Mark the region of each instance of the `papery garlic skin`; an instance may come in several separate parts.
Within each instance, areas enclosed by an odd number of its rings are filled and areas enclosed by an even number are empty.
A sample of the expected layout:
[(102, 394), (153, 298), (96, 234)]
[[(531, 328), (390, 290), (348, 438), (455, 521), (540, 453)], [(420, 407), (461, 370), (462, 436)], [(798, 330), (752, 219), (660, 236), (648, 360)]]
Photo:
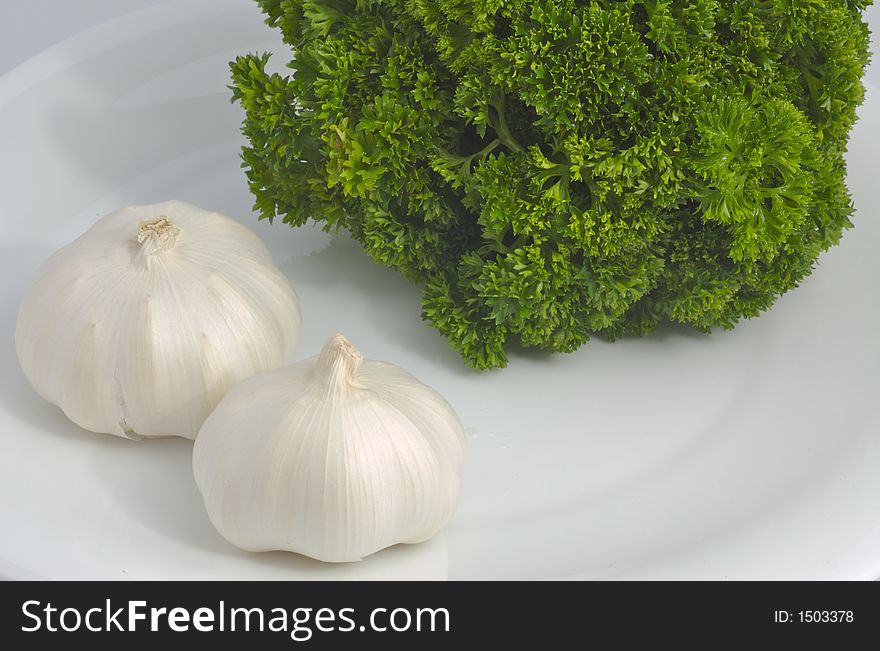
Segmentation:
[(202, 427), (194, 445), (193, 470), (210, 518), (220, 533), (234, 545), (249, 551), (287, 550), (328, 562), (352, 562), (396, 543), (416, 543), (428, 539), (445, 526), (453, 514), (458, 501), (465, 440), (460, 421), (445, 399), (396, 365), (367, 360), (341, 335), (333, 336), (319, 356), (248, 379), (227, 394)]
[(41, 266), (21, 305), (16, 325), (16, 351), (28, 381), (45, 400), (60, 407), (70, 419), (85, 429), (131, 438), (173, 436), (195, 438), (202, 423), (226, 392), (241, 380), (289, 361), (299, 339), (301, 320), (298, 299), (286, 278), (277, 270), (263, 242), (248, 228), (224, 216), (176, 200), (163, 203), (128, 207), (103, 217), (78, 239), (56, 252)]

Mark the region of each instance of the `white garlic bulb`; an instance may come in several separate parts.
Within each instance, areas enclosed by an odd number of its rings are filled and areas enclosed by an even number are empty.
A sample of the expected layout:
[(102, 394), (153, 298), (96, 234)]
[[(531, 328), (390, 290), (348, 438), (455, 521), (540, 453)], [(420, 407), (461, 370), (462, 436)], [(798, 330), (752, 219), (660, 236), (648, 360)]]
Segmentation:
[(249, 551), (288, 550), (328, 562), (354, 561), (396, 543), (418, 543), (431, 537), (449, 521), (457, 505), (464, 452), (464, 434), (457, 416), (444, 398), (395, 365), (366, 360), (344, 336), (336, 335), (329, 340), (320, 355), (278, 370), (259, 374), (232, 389), (204, 423), (194, 445), (193, 470), (210, 518), (220, 533), (234, 545)]
[(127, 207), (103, 217), (76, 240), (56, 252), (40, 268), (20, 307), (15, 335), (18, 358), (28, 380), (45, 400), (59, 406), (70, 419), (85, 429), (131, 438), (177, 435), (193, 439), (206, 417), (229, 389), (243, 379), (286, 363), (297, 343), (301, 324), (297, 297), (284, 276), (277, 270), (265, 245), (251, 230), (227, 217), (172, 200), (165, 203)]

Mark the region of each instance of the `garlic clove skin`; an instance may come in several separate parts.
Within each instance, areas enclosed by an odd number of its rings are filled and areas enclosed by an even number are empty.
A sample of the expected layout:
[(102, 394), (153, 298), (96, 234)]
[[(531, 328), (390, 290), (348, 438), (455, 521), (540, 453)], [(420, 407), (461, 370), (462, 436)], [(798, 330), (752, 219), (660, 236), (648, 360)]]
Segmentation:
[(297, 346), (301, 325), (299, 302), (288, 281), (275, 266), (266, 247), (253, 232), (228, 217), (183, 202), (171, 201), (154, 205), (130, 206), (103, 217), (78, 239), (56, 252), (41, 266), (21, 305), (16, 324), (16, 348), (20, 364), (31, 385), (46, 401), (59, 406), (70, 419), (85, 429), (130, 438), (173, 436), (195, 438), (202, 423), (224, 394), (242, 379), (286, 363)]
[(328, 562), (356, 561), (391, 545), (426, 541), (446, 525), (457, 507), (465, 444), (464, 432), (457, 416), (444, 398), (396, 365), (366, 359), (340, 334), (329, 339), (321, 354), (288, 367), (256, 375), (231, 390), (205, 422), (194, 445), (193, 471), (212, 523), (229, 542), (248, 551), (287, 550)]

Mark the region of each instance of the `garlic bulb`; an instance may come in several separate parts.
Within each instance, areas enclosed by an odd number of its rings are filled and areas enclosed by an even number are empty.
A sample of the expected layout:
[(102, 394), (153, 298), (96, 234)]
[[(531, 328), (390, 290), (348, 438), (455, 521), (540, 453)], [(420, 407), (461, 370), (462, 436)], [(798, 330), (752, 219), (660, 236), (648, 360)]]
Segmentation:
[(266, 247), (252, 231), (227, 217), (180, 202), (172, 202), (128, 207), (103, 217), (80, 237), (51, 256), (40, 268), (20, 307), (15, 335), (18, 358), (28, 380), (43, 398), (60, 407), (70, 419), (85, 429), (131, 438), (177, 435), (194, 439), (205, 418), (232, 385), (258, 372), (282, 365), (294, 350), (301, 329), (298, 299), (284, 276), (277, 270)]
[(193, 470), (214, 527), (232, 544), (250, 551), (288, 550), (333, 563), (357, 560), (393, 544), (426, 541), (449, 521), (457, 504), (464, 450), (464, 433), (455, 412), (439, 394), (393, 364), (366, 360), (344, 336), (336, 335), (329, 340), (320, 355), (278, 370), (260, 374), (233, 388), (204, 423), (194, 446)]

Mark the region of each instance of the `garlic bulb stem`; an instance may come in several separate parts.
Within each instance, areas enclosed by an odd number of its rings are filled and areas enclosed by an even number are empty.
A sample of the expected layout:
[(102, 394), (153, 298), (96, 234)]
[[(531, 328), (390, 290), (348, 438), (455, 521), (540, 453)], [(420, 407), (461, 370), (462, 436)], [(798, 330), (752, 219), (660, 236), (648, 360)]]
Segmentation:
[(158, 218), (141, 222), (138, 227), (137, 240), (141, 247), (141, 251), (142, 255), (151, 255), (168, 250), (173, 247), (180, 230), (175, 227), (169, 218), (163, 215)]
[(331, 388), (341, 388), (355, 386), (356, 382), (356, 375), (363, 361), (363, 356), (357, 348), (345, 337), (341, 334), (336, 334), (330, 338), (323, 348), (318, 358), (316, 372), (324, 378)]

